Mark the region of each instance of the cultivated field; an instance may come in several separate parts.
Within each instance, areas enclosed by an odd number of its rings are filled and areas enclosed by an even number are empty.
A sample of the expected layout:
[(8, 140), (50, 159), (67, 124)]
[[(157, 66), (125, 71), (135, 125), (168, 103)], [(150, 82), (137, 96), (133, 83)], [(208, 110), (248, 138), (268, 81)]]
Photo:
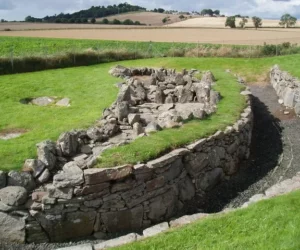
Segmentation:
[(243, 30), (239, 29), (227, 29), (197, 28), (146, 28), (137, 28), (123, 29), (95, 29), (59, 30), (18, 31), (6, 32), (0, 32), (0, 36), (11, 36), (34, 37), (57, 38), (87, 39), (106, 40), (133, 41), (175, 42), (205, 43), (220, 44), (229, 44), (252, 45), (261, 45), (265, 43), (272, 44), (277, 44), (285, 42), (300, 43), (300, 29), (261, 29), (257, 30), (253, 29), (247, 29)]
[[(189, 19), (179, 22), (171, 24), (168, 26), (175, 27), (206, 27), (221, 28), (225, 28), (226, 17), (196, 17), (198, 18)], [(280, 27), (279, 24), (279, 20), (262, 19), (262, 27)], [(254, 27), (253, 23), (251, 18), (249, 18), (246, 27)], [(240, 18), (236, 18), (236, 26), (238, 27), (241, 20)], [(297, 22), (296, 26), (300, 26), (300, 22)]]
[[(173, 15), (160, 13), (150, 12), (135, 12), (133, 13), (129, 13), (111, 16), (106, 18), (110, 21), (117, 19), (121, 21), (123, 21), (127, 19), (130, 19), (134, 21), (138, 21), (144, 24), (150, 25), (153, 26), (162, 26), (164, 25), (162, 21), (163, 18), (167, 17), (171, 18), (167, 25), (171, 24), (172, 23), (177, 23), (182, 21), (179, 19), (179, 15)], [(101, 18), (97, 20), (101, 20), (104, 18)], [(192, 16), (192, 18), (196, 17), (197, 16)], [(184, 16), (189, 17), (189, 16), (184, 15)]]

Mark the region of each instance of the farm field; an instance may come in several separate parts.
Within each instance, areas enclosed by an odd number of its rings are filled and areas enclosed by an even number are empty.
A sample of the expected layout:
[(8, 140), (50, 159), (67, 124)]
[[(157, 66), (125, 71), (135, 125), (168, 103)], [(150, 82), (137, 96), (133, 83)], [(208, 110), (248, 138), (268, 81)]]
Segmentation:
[(114, 40), (125, 41), (138, 41), (171, 42), (205, 43), (218, 44), (260, 45), (265, 43), (272, 44), (279, 44), (285, 42), (300, 43), (300, 29), (261, 29), (257, 30), (253, 29), (247, 29), (243, 30), (239, 29), (223, 29), (201, 28), (160, 28), (156, 29), (140, 28), (134, 28), (130, 29), (126, 28), (120, 29), (97, 29), (51, 30), (19, 31), (13, 31), (9, 32), (1, 31), (0, 36), (25, 37), (63, 38), (80, 39)]
[[(174, 27), (204, 27), (225, 28), (225, 25), (226, 17), (196, 17), (198, 18), (189, 19), (179, 22), (170, 24), (167, 26)], [(263, 19), (262, 22), (262, 28), (271, 27), (280, 27), (279, 24), (279, 20)], [(252, 21), (250, 17), (245, 27), (249, 27), (253, 28), (254, 26)], [(238, 27), (241, 20), (241, 18), (236, 18), (236, 26)], [(300, 23), (298, 22), (297, 21), (296, 26), (296, 27), (300, 27)]]

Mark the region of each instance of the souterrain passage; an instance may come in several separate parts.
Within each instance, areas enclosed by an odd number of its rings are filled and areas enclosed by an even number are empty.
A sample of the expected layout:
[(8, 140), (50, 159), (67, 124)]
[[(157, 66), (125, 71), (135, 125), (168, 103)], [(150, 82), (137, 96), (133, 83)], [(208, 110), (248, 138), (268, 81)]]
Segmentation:
[[(228, 182), (224, 182), (213, 191), (207, 201), (206, 206), (206, 212), (218, 212), (225, 208), (235, 208), (241, 206), (255, 194), (262, 193), (270, 187), (286, 179), (291, 178), (297, 174), (300, 170), (299, 162), (300, 158), (299, 154), (300, 150), (299, 144), (300, 138), (299, 132), (300, 128), (300, 119), (295, 116), (294, 111), (290, 110), (285, 110), (278, 102), (278, 98), (275, 91), (270, 84), (266, 86), (250, 86), (253, 95), (252, 104), (254, 116), (254, 126), (253, 130), (251, 154), (250, 159), (242, 167), (237, 175), (236, 175)], [(290, 112), (284, 116), (284, 111)]]

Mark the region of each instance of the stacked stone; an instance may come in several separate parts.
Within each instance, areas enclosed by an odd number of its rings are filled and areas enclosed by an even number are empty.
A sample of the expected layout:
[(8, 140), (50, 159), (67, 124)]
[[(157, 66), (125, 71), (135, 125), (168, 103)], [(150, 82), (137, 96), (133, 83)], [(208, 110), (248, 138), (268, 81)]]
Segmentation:
[(279, 103), (284, 105), (285, 106), (290, 108), (294, 108), (297, 115), (300, 115), (300, 81), (296, 78), (292, 77), (288, 72), (282, 71), (280, 69), (278, 65), (276, 65), (271, 69), (270, 73), (270, 77), (271, 83), (275, 90), (279, 98)]
[[(94, 127), (87, 130), (76, 130), (65, 133), (60, 136), (57, 142), (46, 141), (37, 145), (38, 159), (31, 159), (26, 161), (22, 172), (11, 171), (7, 174), (0, 171), (0, 220), (0, 240), (19, 242), (32, 242), (65, 241), (81, 237), (93, 235), (97, 238), (102, 237), (107, 233), (112, 233), (138, 230), (166, 220), (179, 213), (186, 202), (191, 200), (197, 195), (203, 195), (225, 178), (230, 176), (236, 172), (239, 162), (248, 157), (252, 126), (252, 114), (249, 102), (240, 120), (223, 132), (219, 131), (213, 136), (196, 142), (186, 147), (175, 150), (155, 160), (143, 164), (119, 166), (114, 168), (102, 169), (91, 168), (96, 162), (96, 158), (99, 153), (115, 144), (120, 143), (120, 139), (112, 136), (123, 131), (125, 126), (136, 128), (138, 123), (143, 128), (142, 114), (137, 113), (127, 113), (125, 120), (120, 118), (123, 103), (134, 88), (127, 84), (122, 88), (115, 105), (115, 113), (110, 113), (113, 109), (104, 111), (101, 127)], [(170, 109), (172, 103), (159, 104), (157, 110)], [(135, 99), (138, 104), (135, 108), (140, 109), (139, 105), (145, 110), (148, 104)], [(208, 97), (203, 95), (205, 102), (211, 102)], [(143, 72), (153, 72), (147, 68)], [(129, 111), (134, 107), (128, 105)]]

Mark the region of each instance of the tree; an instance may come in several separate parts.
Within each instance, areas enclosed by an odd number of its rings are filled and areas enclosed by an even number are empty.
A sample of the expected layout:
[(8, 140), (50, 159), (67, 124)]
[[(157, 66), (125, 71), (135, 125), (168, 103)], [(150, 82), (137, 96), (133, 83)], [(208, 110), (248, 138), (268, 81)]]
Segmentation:
[(90, 22), (93, 24), (97, 23), (96, 22), (96, 19), (94, 18), (92, 18)]
[(165, 11), (164, 9), (160, 8), (159, 9), (158, 7), (157, 12), (162, 13), (166, 12)]
[(280, 20), (279, 25), (281, 26), (285, 26), (283, 27), (287, 28), (291, 27), (295, 25), (297, 21), (297, 18), (290, 15), (290, 14), (287, 13), (283, 15)]
[(220, 10), (215, 10), (213, 13), (216, 15), (220, 15)]
[(235, 21), (235, 17), (233, 16), (229, 16), (231, 17), (227, 17), (225, 24), (225, 27), (236, 28)]
[(239, 23), (240, 27), (243, 28), (245, 27), (246, 23), (248, 23), (248, 19), (244, 17), (242, 17), (242, 19)]
[(122, 24), (120, 20), (116, 19), (115, 18), (112, 22), (113, 24), (118, 25)]
[(180, 15), (179, 18), (180, 20), (185, 19), (185, 16), (184, 15)]
[(127, 19), (123, 21), (123, 24), (126, 25), (133, 25), (134, 23), (131, 19)]
[(170, 17), (169, 16), (164, 18), (163, 17), (162, 22), (165, 24), (170, 21)]
[(109, 20), (106, 18), (105, 17), (102, 21), (103, 24), (109, 24)]
[(201, 11), (201, 15), (207, 15), (211, 16), (215, 13), (211, 10), (213, 9), (204, 9)]
[(252, 18), (253, 23), (255, 28), (257, 29), (262, 26), (262, 19), (258, 17), (254, 16)]

